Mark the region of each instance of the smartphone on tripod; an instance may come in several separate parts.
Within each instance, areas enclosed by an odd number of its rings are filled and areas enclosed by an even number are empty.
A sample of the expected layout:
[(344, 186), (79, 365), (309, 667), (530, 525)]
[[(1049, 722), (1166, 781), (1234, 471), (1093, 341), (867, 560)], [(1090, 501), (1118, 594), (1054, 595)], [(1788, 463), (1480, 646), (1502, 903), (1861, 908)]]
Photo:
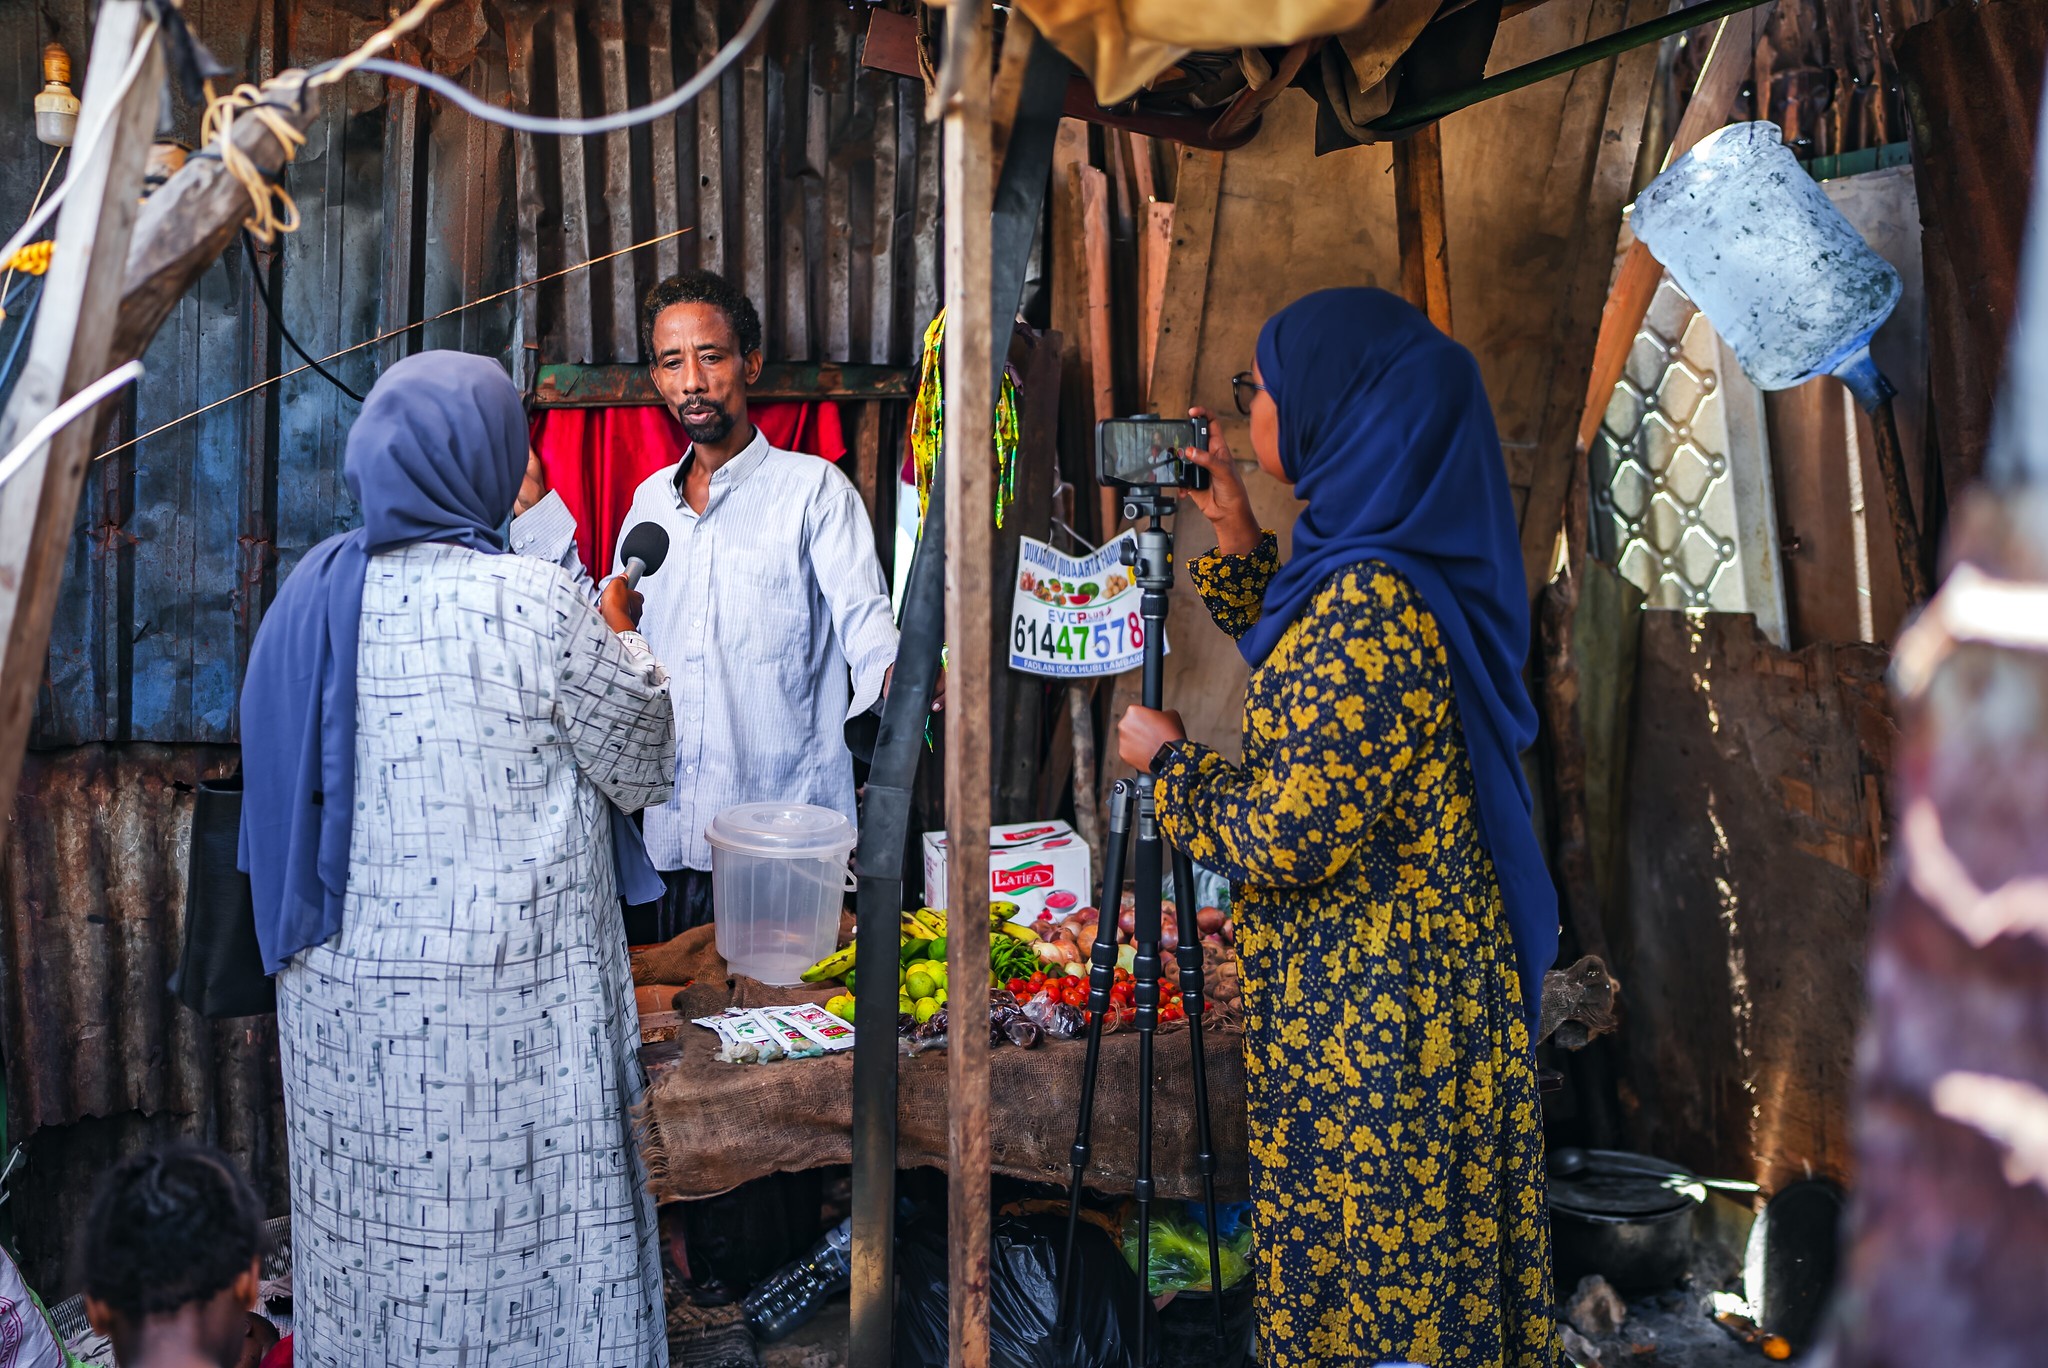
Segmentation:
[(1164, 419), (1155, 414), (1100, 420), (1096, 427), (1096, 473), (1100, 483), (1122, 488), (1138, 486), (1208, 489), (1210, 480), (1209, 470), (1186, 461), (1180, 454), (1189, 447), (1206, 450), (1209, 442), (1208, 422), (1202, 419)]

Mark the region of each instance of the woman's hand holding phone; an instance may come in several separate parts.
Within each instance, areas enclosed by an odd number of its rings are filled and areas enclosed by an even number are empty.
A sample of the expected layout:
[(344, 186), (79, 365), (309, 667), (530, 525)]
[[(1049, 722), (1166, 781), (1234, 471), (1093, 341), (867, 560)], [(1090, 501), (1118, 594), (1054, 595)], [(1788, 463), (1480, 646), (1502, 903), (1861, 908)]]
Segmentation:
[(1212, 524), (1217, 534), (1219, 551), (1227, 555), (1247, 555), (1257, 548), (1262, 533), (1233, 456), (1218, 426), (1204, 407), (1189, 408), (1189, 416), (1208, 422), (1209, 444), (1206, 450), (1190, 446), (1181, 453), (1184, 460), (1210, 472), (1210, 486), (1205, 490), (1186, 489), (1183, 493)]

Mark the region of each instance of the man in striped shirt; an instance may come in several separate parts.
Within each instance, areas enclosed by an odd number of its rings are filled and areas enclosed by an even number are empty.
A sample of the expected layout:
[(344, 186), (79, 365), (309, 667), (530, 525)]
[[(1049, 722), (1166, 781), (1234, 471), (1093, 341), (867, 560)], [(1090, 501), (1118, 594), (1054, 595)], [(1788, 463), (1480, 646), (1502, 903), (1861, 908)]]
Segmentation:
[(641, 522), (654, 522), (668, 534), (670, 549), (660, 568), (639, 582), (645, 605), (640, 631), (670, 670), (677, 743), (675, 795), (669, 803), (645, 810), (647, 850), (668, 887), (661, 904), (629, 911), (629, 935), (636, 941), (666, 939), (712, 918), (707, 825), (720, 811), (740, 803), (772, 800), (816, 804), (856, 818), (854, 776), (844, 723), (880, 704), (893, 669), (898, 636), (867, 512), (851, 482), (829, 461), (772, 447), (747, 418), (747, 388), (762, 371), (762, 329), (754, 307), (736, 286), (711, 272), (688, 272), (660, 282), (644, 301), (642, 325), (654, 386), (693, 444), (680, 462), (652, 473), (636, 491), (618, 541)]

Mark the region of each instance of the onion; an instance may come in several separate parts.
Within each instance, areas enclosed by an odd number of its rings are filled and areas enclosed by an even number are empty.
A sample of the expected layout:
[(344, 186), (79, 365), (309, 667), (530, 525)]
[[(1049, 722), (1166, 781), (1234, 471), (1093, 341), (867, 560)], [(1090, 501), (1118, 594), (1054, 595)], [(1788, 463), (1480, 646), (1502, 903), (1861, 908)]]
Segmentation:
[(1135, 912), (1128, 906), (1122, 913), (1118, 920), (1118, 924), (1123, 934), (1127, 937), (1132, 936), (1135, 931)]
[(1078, 934), (1075, 940), (1076, 947), (1084, 957), (1090, 954), (1097, 939), (1097, 929), (1092, 925), (1083, 928)]
[(1200, 930), (1206, 935), (1219, 932), (1226, 921), (1225, 915), (1220, 909), (1213, 907), (1203, 907), (1198, 910), (1197, 921)]
[(1234, 945), (1234, 921), (1232, 917), (1226, 916), (1219, 929), (1224, 942)]
[(1160, 934), (1160, 944), (1163, 949), (1169, 951), (1177, 950), (1179, 944), (1177, 924), (1171, 921), (1166, 921), (1162, 926)]

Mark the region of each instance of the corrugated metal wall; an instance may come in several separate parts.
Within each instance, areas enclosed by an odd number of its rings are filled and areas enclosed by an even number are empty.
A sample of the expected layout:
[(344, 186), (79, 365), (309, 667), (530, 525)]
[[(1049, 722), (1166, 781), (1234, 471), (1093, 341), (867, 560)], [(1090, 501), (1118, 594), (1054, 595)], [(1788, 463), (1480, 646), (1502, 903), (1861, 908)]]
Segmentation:
[[(355, 518), (339, 469), (354, 403), (308, 371), (113, 452), (95, 466), (82, 501), (32, 744), (0, 885), (9, 1131), (17, 1139), (40, 1128), (20, 1204), (32, 1273), (59, 1276), (63, 1233), (98, 1166), (173, 1129), (219, 1137), (280, 1200), (283, 1157), (274, 1139), (275, 1045), (268, 1028), (210, 1027), (183, 1014), (160, 991), (176, 955), (191, 784), (232, 764), (239, 676), (261, 609), (299, 555)], [(867, 7), (836, 0), (787, 0), (763, 40), (706, 98), (671, 122), (579, 142), (518, 138), (408, 88), (358, 75), (331, 96), (284, 180), (303, 225), (257, 263), (277, 275), (285, 323), (313, 355), (325, 354), (674, 229), (684, 236), (484, 303), (331, 363), (346, 384), (365, 390), (383, 365), (424, 346), (495, 355), (525, 384), (539, 363), (638, 361), (637, 299), (665, 272), (702, 265), (737, 275), (763, 312), (769, 359), (908, 363), (937, 301), (937, 134), (922, 123), (920, 89), (857, 66)], [(496, 101), (546, 113), (591, 114), (643, 103), (684, 81), (741, 22), (742, 4), (512, 3), (448, 0), (405, 55)], [(249, 263), (237, 245), (185, 297), (156, 340), (111, 446), (298, 365), (251, 286)], [(253, 78), (344, 53), (386, 20), (378, 0), (185, 0), (186, 15), (215, 54)], [(49, 160), (30, 130), (42, 43), (64, 41), (81, 73), (90, 49), (89, 0), (0, 3), (0, 219), (19, 220)], [(180, 135), (195, 141), (198, 111), (179, 106)]]

